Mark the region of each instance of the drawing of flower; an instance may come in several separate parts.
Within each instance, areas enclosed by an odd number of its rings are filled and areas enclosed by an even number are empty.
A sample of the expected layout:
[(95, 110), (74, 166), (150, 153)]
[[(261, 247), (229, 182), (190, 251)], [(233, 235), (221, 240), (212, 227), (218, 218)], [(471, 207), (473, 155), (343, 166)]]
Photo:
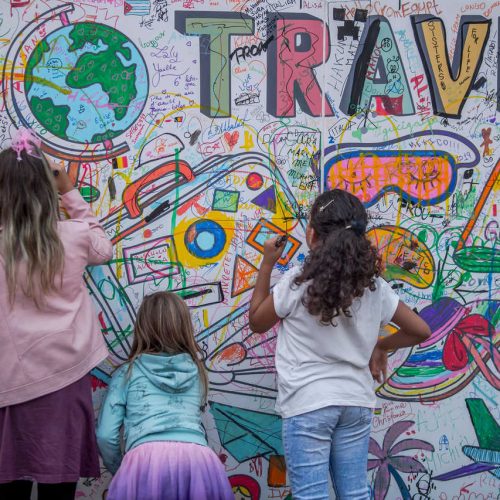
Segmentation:
[(386, 496), (390, 486), (391, 476), (395, 479), (404, 500), (411, 500), (411, 495), (404, 481), (398, 472), (409, 473), (422, 473), (427, 471), (423, 464), (411, 456), (400, 455), (401, 452), (417, 449), (434, 452), (434, 447), (430, 443), (417, 439), (404, 439), (395, 444), (395, 441), (415, 423), (408, 420), (394, 423), (387, 431), (384, 437), (382, 447), (372, 438), (370, 438), (369, 453), (377, 458), (368, 460), (368, 470), (378, 469), (375, 476), (375, 480), (373, 490), (375, 500), (383, 500)]

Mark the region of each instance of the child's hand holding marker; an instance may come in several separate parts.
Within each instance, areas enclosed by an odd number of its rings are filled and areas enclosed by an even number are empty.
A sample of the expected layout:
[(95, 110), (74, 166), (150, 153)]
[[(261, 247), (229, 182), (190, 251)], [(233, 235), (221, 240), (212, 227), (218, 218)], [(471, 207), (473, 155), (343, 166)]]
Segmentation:
[(264, 246), (264, 255), (263, 264), (267, 264), (273, 266), (280, 258), (285, 248), (288, 235), (283, 235), (277, 237), (271, 238), (265, 241)]
[(49, 160), (47, 158), (42, 152), (41, 154), (41, 159), (47, 168), (52, 171), (54, 177), (55, 183), (57, 189), (60, 194), (64, 194), (72, 190), (74, 186), (71, 180), (66, 171), (64, 164), (59, 164)]
[(286, 235), (279, 236), (276, 241), (275, 244), (276, 248), (278, 248), (282, 246), (288, 239), (288, 235), (284, 234)]

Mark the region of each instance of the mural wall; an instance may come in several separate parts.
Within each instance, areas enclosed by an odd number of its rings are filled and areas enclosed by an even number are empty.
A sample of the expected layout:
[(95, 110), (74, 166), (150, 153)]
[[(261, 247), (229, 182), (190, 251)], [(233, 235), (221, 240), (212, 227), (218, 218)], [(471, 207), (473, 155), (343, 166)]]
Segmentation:
[[(0, 5), (0, 46), (3, 68), (1, 80), (0, 143), (6, 144), (16, 126), (29, 126), (42, 137), (48, 155), (67, 166), (75, 184), (101, 219), (116, 251), (110, 264), (89, 269), (86, 278), (110, 353), (109, 360), (94, 371), (95, 408), (98, 412), (112, 370), (127, 358), (135, 314), (143, 296), (157, 290), (174, 290), (188, 302), (211, 381), (210, 410), (204, 418), (210, 443), (223, 462), (238, 499), (291, 499), (285, 473), (280, 419), (274, 412), (276, 378), (273, 360), (277, 331), (258, 336), (249, 330), (247, 312), (266, 237), (288, 233), (287, 248), (274, 273), (275, 281), (287, 267), (300, 265), (306, 253), (304, 234), (310, 203), (320, 190), (342, 187), (363, 200), (371, 217), (369, 234), (384, 256), (386, 280), (432, 327), (433, 337), (418, 347), (390, 356), (391, 377), (379, 388), (370, 449), (370, 481), (373, 499), (498, 499), (500, 488), (500, 414), (497, 397), (500, 384), (498, 205), (500, 163), (499, 1), (433, 0), (97, 0), (4, 0)], [(103, 479), (81, 484), (79, 497), (101, 499), (110, 475), (103, 470)]]

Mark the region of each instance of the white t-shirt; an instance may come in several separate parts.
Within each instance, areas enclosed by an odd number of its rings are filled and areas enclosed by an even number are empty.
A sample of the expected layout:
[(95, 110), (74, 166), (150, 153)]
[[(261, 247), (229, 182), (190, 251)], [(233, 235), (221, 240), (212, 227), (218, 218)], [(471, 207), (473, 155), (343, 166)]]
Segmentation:
[(295, 416), (332, 405), (374, 407), (376, 400), (373, 381), (368, 364), (381, 328), (392, 319), (399, 302), (398, 296), (382, 278), (376, 278), (376, 291), (366, 290), (362, 297), (355, 299), (350, 309), (352, 317), (341, 315), (333, 319), (336, 326), (323, 326), (318, 318), (310, 315), (301, 300), (308, 284), (304, 283), (298, 287), (293, 284), (293, 279), (302, 269), (295, 267), (286, 272), (273, 289), (273, 295), (275, 311), (282, 320), (279, 327), (276, 351), (276, 367), (278, 375), (278, 395), (276, 409), (284, 418)]

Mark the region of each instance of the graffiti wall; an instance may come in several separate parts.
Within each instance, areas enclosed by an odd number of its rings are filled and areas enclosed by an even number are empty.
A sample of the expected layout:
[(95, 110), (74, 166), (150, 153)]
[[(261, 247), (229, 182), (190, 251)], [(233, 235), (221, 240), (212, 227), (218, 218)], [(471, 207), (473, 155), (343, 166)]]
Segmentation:
[[(143, 295), (159, 290), (173, 290), (188, 302), (211, 381), (210, 408), (204, 419), (210, 443), (224, 464), (237, 499), (291, 499), (283, 456), (280, 418), (275, 414), (276, 378), (273, 360), (277, 331), (254, 335), (248, 327), (248, 306), (266, 238), (288, 233), (287, 247), (273, 274), (274, 282), (287, 267), (300, 265), (306, 255), (305, 228), (311, 202), (319, 191), (340, 187), (358, 195), (370, 213), (369, 235), (384, 257), (385, 277), (400, 296), (432, 326), (432, 337), (418, 347), (391, 355), (389, 379), (378, 387), (369, 465), (373, 499), (495, 499), (500, 493), (500, 415), (497, 396), (500, 387), (499, 318), (499, 192), (500, 149), (499, 1), (433, 0), (115, 0), (3, 0), (0, 5), (1, 88), (0, 143), (6, 144), (16, 127), (29, 126), (42, 137), (47, 155), (64, 164), (115, 245), (114, 259), (106, 266), (90, 268), (85, 278), (110, 352), (109, 360), (93, 372), (96, 412), (100, 405), (112, 370), (125, 360), (131, 345), (132, 325)], [(103, 469), (103, 479), (81, 483), (80, 498), (101, 499), (111, 476)]]

